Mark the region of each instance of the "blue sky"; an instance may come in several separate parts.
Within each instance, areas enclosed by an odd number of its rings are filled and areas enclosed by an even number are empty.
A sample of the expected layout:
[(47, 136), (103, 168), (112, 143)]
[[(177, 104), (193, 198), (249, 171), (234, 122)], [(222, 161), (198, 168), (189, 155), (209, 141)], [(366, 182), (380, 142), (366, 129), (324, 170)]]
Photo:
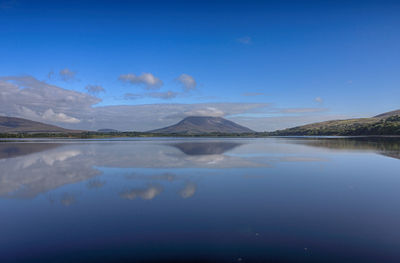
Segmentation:
[[(128, 105), (132, 111), (141, 105), (153, 105), (158, 108), (185, 105), (184, 109), (172, 111), (172, 116), (153, 115), (162, 125), (174, 122), (189, 112), (192, 104), (200, 112), (208, 110), (260, 130), (270, 130), (315, 121), (339, 118), (368, 116), (399, 108), (400, 86), (400, 2), (396, 1), (42, 1), (0, 1), (0, 73), (4, 85), (18, 85), (15, 95), (27, 88), (34, 101), (36, 93), (49, 94), (46, 89), (58, 88), (75, 92), (73, 96), (90, 96), (91, 104), (74, 105), (75, 109), (57, 106), (60, 97), (44, 97), (33, 106), (15, 99), (4, 101), (0, 113), (36, 119), (70, 127), (97, 128), (109, 125), (106, 120), (98, 121), (96, 113), (78, 116), (82, 110), (98, 108), (110, 110), (119, 116), (116, 110), (120, 105)], [(113, 123), (117, 128), (142, 130), (153, 127), (140, 125), (138, 120), (133, 127)], [(26, 80), (27, 75), (37, 80), (36, 86)], [(87, 85), (96, 86), (95, 92), (88, 92)], [(182, 73), (188, 82), (182, 83)], [(74, 119), (62, 119), (63, 114)], [(158, 85), (153, 85), (151, 80), (157, 80)]]

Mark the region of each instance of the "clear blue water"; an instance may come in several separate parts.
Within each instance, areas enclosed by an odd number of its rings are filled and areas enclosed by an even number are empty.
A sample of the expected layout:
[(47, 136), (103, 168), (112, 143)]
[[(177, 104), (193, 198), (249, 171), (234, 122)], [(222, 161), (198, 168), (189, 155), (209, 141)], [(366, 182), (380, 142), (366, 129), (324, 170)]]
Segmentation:
[(279, 138), (257, 139), (165, 139), (134, 139), (57, 141), (41, 140), (10, 142), (0, 142), (0, 262), (254, 262), (400, 262), (400, 139)]

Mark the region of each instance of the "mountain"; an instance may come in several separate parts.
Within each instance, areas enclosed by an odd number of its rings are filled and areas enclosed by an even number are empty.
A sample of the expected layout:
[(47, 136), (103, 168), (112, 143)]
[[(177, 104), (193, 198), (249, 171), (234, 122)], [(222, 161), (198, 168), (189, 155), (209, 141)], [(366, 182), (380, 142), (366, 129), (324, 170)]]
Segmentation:
[(220, 117), (191, 116), (184, 119), (178, 123), (174, 125), (159, 129), (150, 131), (148, 131), (152, 133), (169, 134), (196, 134), (219, 133), (255, 133), (250, 129)]
[(396, 110), (374, 116), (370, 118), (362, 118), (343, 120), (338, 120), (328, 121), (310, 124), (268, 133), (268, 135), (281, 136), (328, 136), (332, 135), (349, 136), (376, 135), (400, 135), (400, 110)]
[(21, 118), (9, 117), (0, 116), (0, 133), (78, 133), (83, 131), (65, 129), (57, 126), (42, 123)]

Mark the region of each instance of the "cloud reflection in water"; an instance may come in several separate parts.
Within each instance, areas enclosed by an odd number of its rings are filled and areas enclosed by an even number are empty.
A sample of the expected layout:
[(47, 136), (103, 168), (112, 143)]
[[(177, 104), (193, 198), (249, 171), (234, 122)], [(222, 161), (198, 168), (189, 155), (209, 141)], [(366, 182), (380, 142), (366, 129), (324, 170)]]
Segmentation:
[[(322, 160), (317, 156), (304, 156), (303, 151), (295, 151), (281, 143), (270, 141), (209, 139), (210, 140), (177, 140), (173, 143), (169, 139), (164, 141), (154, 140), (109, 141), (64, 143), (60, 141), (56, 143), (46, 142), (15, 143), (11, 142), (0, 143), (0, 170), (0, 196), (10, 198), (32, 198), (38, 195), (64, 186), (85, 181), (86, 189), (104, 189), (108, 177), (96, 177), (103, 174), (106, 169), (118, 169), (117, 173), (126, 179), (143, 181), (143, 183), (152, 184), (145, 189), (137, 189), (135, 185), (130, 191), (120, 191), (122, 197), (130, 199), (140, 198), (148, 200), (153, 198), (162, 192), (162, 188), (154, 186), (154, 183), (165, 181), (171, 182), (176, 181), (184, 182), (185, 186), (178, 194), (183, 198), (189, 198), (195, 194), (197, 187), (190, 178), (192, 172), (186, 175), (177, 175), (173, 170), (192, 169), (198, 169), (196, 173), (210, 169), (259, 168), (266, 168), (278, 162), (313, 162)], [(285, 156), (278, 158), (277, 153)]]
[(149, 185), (145, 188), (135, 189), (131, 189), (120, 193), (121, 198), (131, 200), (133, 200), (139, 197), (140, 198), (144, 200), (150, 200), (154, 198), (158, 195), (163, 191), (163, 187), (162, 187), (158, 185)]

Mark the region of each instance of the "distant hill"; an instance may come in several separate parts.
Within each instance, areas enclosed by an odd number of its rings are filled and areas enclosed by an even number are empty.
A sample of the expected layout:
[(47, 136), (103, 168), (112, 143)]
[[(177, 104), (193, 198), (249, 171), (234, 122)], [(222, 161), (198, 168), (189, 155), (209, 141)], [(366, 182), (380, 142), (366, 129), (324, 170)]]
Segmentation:
[(371, 118), (362, 118), (343, 120), (338, 120), (328, 121), (310, 124), (268, 133), (268, 135), (283, 136), (324, 136), (335, 135), (348, 136), (371, 135), (400, 135), (400, 110), (397, 110), (377, 115)]
[(120, 131), (113, 129), (112, 129), (98, 129), (97, 132), (104, 133), (116, 133)]
[(42, 123), (21, 118), (9, 117), (0, 116), (0, 133), (78, 133), (83, 131), (65, 129), (57, 126)]
[(225, 119), (221, 117), (213, 117), (195, 116), (191, 116), (184, 119), (178, 123), (174, 125), (159, 129), (150, 131), (148, 131), (152, 133), (169, 134), (197, 134), (220, 133), (254, 133), (254, 131), (250, 129)]

